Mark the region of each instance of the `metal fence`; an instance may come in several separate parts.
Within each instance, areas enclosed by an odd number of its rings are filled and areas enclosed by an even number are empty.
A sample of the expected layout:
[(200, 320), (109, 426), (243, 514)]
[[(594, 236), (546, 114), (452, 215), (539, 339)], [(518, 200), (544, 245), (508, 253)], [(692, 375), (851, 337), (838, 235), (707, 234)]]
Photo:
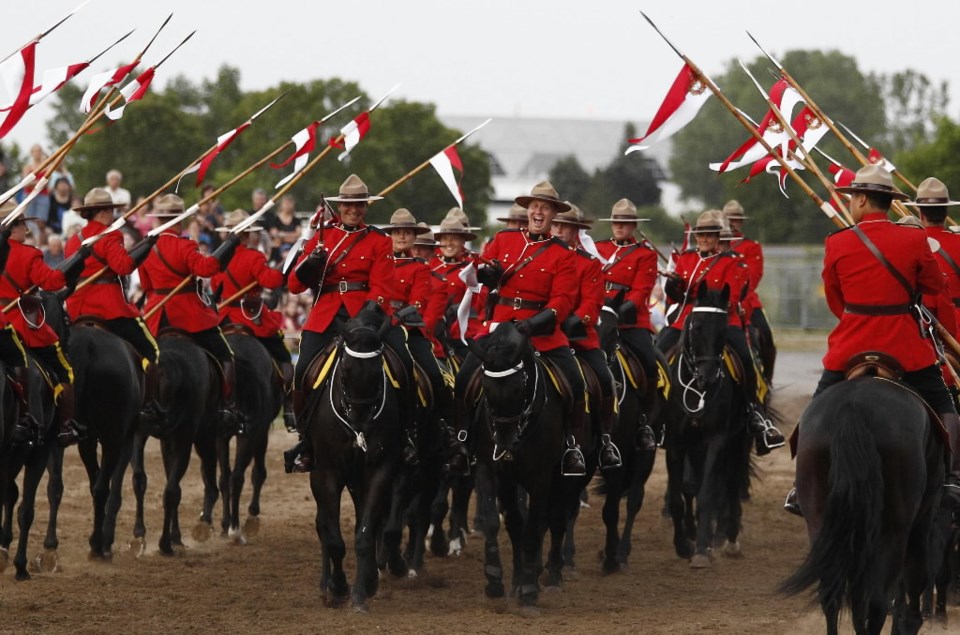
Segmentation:
[(835, 325), (837, 320), (828, 309), (824, 295), (821, 276), (823, 255), (823, 245), (799, 245), (795, 246), (764, 246), (764, 275), (758, 289), (767, 316), (773, 328), (830, 329)]

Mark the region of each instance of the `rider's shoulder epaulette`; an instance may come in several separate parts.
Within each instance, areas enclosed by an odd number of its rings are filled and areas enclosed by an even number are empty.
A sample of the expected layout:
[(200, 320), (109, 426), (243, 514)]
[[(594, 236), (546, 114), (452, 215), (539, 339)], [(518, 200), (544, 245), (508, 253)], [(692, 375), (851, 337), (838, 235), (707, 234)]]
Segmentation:
[(379, 227), (372, 225), (368, 225), (367, 228), (368, 229), (372, 232), (377, 233), (385, 237), (389, 237), (386, 231)]
[(594, 255), (588, 252), (581, 247), (579, 247), (574, 250), (579, 256), (585, 257), (591, 260), (595, 260), (596, 258)]
[(845, 231), (849, 230), (853, 228), (853, 226), (849, 226), (847, 227), (843, 227), (831, 232), (827, 235), (827, 238)]
[(569, 245), (557, 236), (553, 236), (550, 238), (550, 242), (559, 246), (565, 249), (569, 249)]
[(416, 256), (412, 258), (413, 261), (422, 264), (427, 264), (427, 262), (424, 258), (417, 256)]

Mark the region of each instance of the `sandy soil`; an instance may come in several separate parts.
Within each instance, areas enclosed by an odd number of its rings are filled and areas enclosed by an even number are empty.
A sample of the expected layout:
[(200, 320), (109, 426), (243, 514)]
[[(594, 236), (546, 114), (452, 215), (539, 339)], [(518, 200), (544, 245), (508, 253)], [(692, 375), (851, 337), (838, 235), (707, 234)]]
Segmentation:
[[(314, 505), (305, 476), (282, 474), (281, 451), (290, 441), (286, 432), (273, 430), (259, 532), (242, 547), (217, 536), (198, 544), (189, 535), (201, 505), (201, 487), (196, 456), (186, 477), (181, 513), (187, 548), (171, 558), (157, 552), (163, 478), (157, 443), (148, 444), (148, 543), (146, 553), (138, 559), (126, 545), (132, 536), (133, 496), (128, 484), (118, 526), (118, 542), (112, 562), (87, 561), (86, 541), (92, 517), (86, 478), (75, 450), (68, 452), (65, 470), (66, 491), (61, 512), (60, 572), (35, 574), (28, 582), (15, 582), (10, 566), (0, 577), (0, 631), (60, 633), (141, 632), (318, 632), (497, 633), (510, 631), (564, 633), (822, 633), (824, 624), (818, 610), (809, 610), (806, 598), (784, 599), (773, 589), (802, 559), (806, 546), (804, 524), (781, 510), (782, 499), (792, 480), (793, 468), (785, 449), (759, 460), (753, 499), (745, 508), (742, 559), (718, 558), (709, 570), (693, 570), (673, 553), (668, 526), (661, 521), (658, 503), (666, 482), (661, 458), (650, 481), (648, 504), (639, 515), (630, 570), (621, 574), (601, 577), (598, 562), (602, 525), (599, 500), (593, 496), (579, 520), (577, 571), (567, 577), (563, 591), (541, 595), (541, 616), (532, 619), (519, 616), (514, 600), (488, 601), (483, 597), (482, 542), (474, 536), (461, 557), (428, 558), (423, 576), (417, 581), (385, 579), (368, 615), (323, 607), (319, 591), (319, 544), (313, 528)], [(774, 396), (791, 429), (810, 392), (792, 386)], [(47, 504), (42, 500), (31, 540), (31, 555), (40, 551)], [(960, 610), (952, 607), (950, 616), (955, 628), (960, 624)], [(933, 625), (924, 632), (948, 632), (944, 626)], [(501, 535), (506, 564), (510, 543)], [(352, 555), (347, 557), (349, 576), (354, 572)], [(343, 519), (345, 534), (353, 520)], [(345, 517), (352, 511), (345, 502)]]

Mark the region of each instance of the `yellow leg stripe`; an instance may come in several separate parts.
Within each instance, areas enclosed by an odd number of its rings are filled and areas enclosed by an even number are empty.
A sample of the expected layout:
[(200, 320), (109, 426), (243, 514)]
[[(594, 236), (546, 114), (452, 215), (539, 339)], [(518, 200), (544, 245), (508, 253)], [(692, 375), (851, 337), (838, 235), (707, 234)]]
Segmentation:
[(68, 379), (67, 383), (71, 384), (74, 383), (74, 373), (72, 367), (68, 361), (58, 341), (54, 344), (58, 360), (62, 366), (67, 372)]
[[(150, 343), (154, 351), (154, 356), (157, 363), (159, 362), (160, 352), (158, 344), (148, 328), (142, 318), (137, 317), (135, 320), (140, 327), (146, 338)], [(142, 359), (143, 369), (146, 370), (149, 365), (149, 361), (145, 359)]]
[(27, 360), (27, 355), (26, 350), (18, 334), (12, 324), (8, 324), (5, 328), (9, 330), (13, 342), (16, 346), (20, 352), (22, 356), (25, 361)]

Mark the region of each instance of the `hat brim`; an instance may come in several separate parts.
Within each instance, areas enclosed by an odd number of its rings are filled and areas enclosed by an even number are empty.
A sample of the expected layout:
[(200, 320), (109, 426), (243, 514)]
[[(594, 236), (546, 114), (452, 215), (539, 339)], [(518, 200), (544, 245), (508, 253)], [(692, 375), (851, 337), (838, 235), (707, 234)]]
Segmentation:
[(173, 212), (152, 212), (145, 215), (145, 217), (160, 218), (173, 218), (182, 214), (183, 214), (184, 210)]
[(441, 231), (438, 230), (433, 232), (434, 238), (436, 239), (442, 236), (447, 235), (453, 235), (462, 237), (466, 240), (472, 240), (477, 238), (477, 234), (465, 230), (461, 230)]
[(562, 201), (547, 197), (530, 195), (531, 196), (520, 196), (515, 199), (515, 203), (526, 209), (532, 201), (537, 200), (551, 204), (558, 208), (558, 213), (568, 211), (572, 209), (570, 205)]
[(100, 210), (121, 208), (125, 206), (125, 204), (110, 203), (110, 204), (102, 203), (104, 204), (98, 204), (82, 205), (72, 208), (75, 212)]
[(847, 186), (840, 186), (835, 188), (836, 192), (845, 194), (864, 193), (869, 193), (889, 195), (896, 200), (905, 201), (911, 197), (896, 189), (877, 184), (865, 183), (861, 184), (853, 183)]
[(525, 216), (521, 217), (499, 217), (495, 218), (496, 221), (501, 222), (527, 222), (528, 218)]
[(725, 215), (726, 220), (744, 220), (749, 218), (748, 216), (744, 215)]
[(574, 226), (578, 228), (587, 229), (591, 229), (593, 226), (585, 222), (565, 219), (556, 218), (551, 222), (556, 223), (570, 225)]
[(688, 232), (691, 234), (704, 234), (713, 233), (720, 234), (722, 231), (722, 227), (716, 226), (706, 226), (698, 228), (693, 228)]
[(388, 225), (380, 226), (380, 229), (388, 233), (397, 229), (413, 229), (417, 235), (425, 234), (430, 232), (429, 228), (420, 226), (415, 224), (399, 224), (395, 225)]
[(330, 197), (326, 197), (325, 200), (332, 202), (369, 202), (383, 200), (383, 196), (367, 195), (363, 197), (342, 196)]
[(954, 201), (949, 199), (941, 202), (928, 202), (906, 201), (902, 203), (907, 206), (918, 207), (939, 207), (956, 206), (960, 205), (960, 201)]
[(625, 223), (632, 223), (636, 224), (642, 222), (650, 222), (651, 219), (643, 218), (603, 218), (597, 219), (597, 222)]

